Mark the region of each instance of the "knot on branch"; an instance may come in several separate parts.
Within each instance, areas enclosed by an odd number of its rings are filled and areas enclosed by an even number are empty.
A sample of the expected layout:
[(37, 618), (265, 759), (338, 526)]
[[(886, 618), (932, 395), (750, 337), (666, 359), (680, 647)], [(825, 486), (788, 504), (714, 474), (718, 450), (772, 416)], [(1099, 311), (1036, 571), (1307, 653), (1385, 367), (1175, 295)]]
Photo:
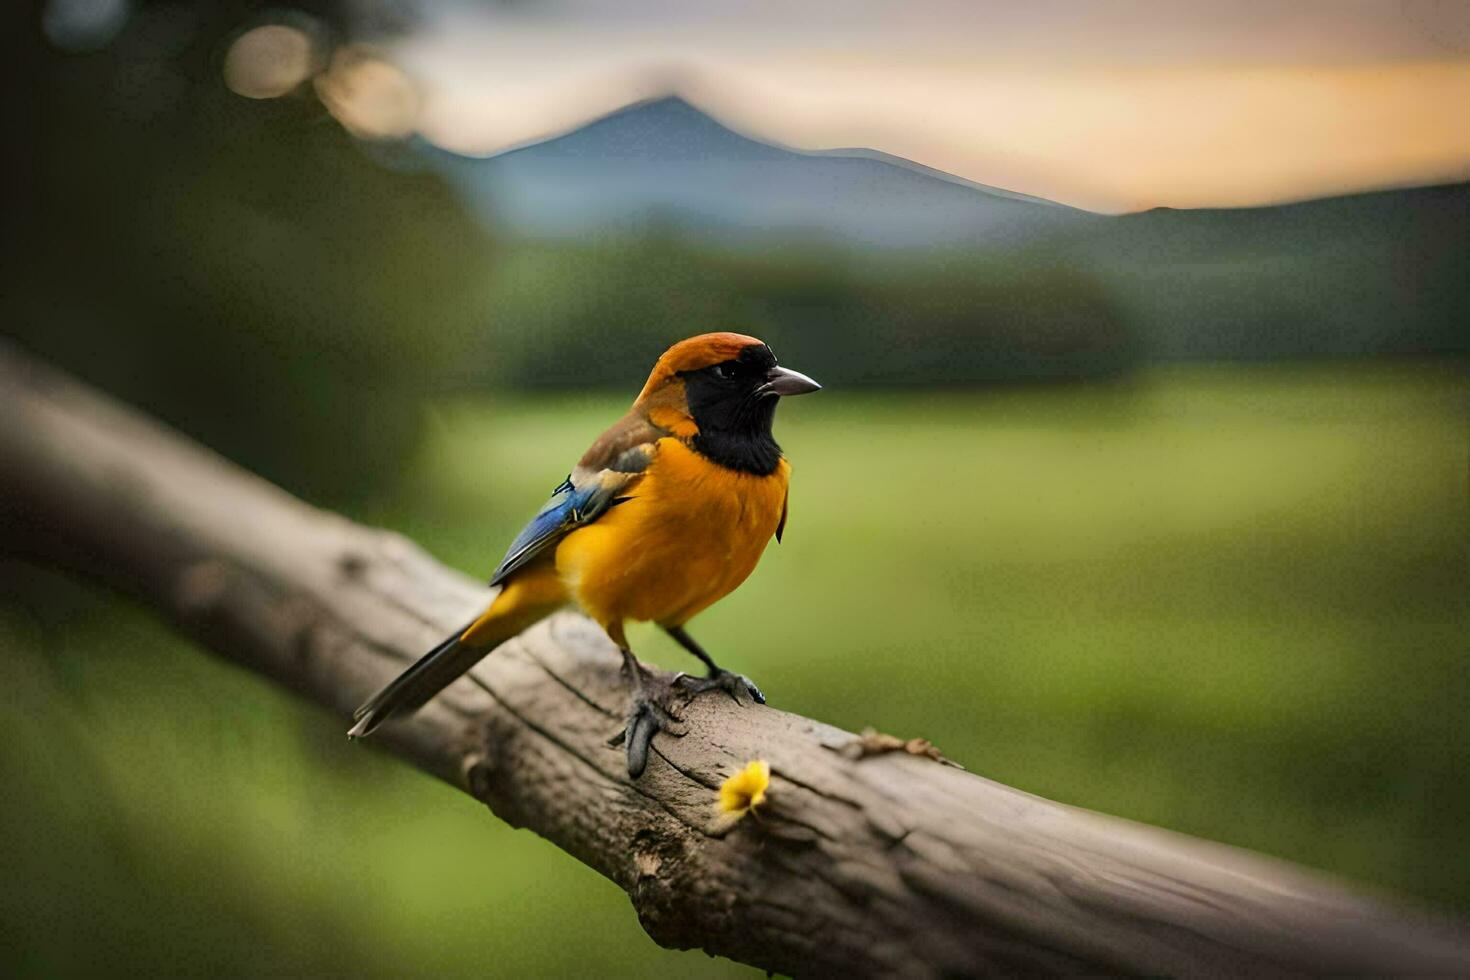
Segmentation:
[(182, 616), (201, 620), (211, 615), (223, 599), (229, 587), (230, 569), (226, 562), (215, 559), (205, 559), (186, 565), (178, 574), (174, 589), (175, 601)]

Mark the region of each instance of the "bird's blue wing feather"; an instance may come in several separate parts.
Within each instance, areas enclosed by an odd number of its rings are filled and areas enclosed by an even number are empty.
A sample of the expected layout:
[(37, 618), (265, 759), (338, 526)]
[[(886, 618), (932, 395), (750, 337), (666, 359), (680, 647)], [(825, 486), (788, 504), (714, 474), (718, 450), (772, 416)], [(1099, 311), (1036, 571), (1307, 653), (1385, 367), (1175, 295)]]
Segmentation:
[(631, 474), (604, 471), (581, 487), (574, 486), (569, 478), (557, 487), (552, 496), (516, 537), (489, 581), (492, 586), (500, 584), (512, 573), (523, 566), (571, 529), (594, 520), (616, 501), (616, 492), (627, 484)]
[(667, 434), (641, 416), (631, 413), (601, 436), (565, 480), (554, 489), (551, 497), (517, 536), (491, 578), (491, 586), (500, 584), (511, 574), (535, 558), (573, 528), (593, 521), (621, 500), (620, 493), (628, 490), (656, 456), (658, 440)]

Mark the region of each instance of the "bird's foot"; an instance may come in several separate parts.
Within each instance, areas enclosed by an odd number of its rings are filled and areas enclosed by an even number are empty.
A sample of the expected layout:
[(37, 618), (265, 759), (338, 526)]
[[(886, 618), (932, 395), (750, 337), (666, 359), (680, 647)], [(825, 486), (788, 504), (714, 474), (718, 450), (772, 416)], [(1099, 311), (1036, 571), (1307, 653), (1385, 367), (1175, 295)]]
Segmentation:
[(723, 690), (739, 705), (766, 704), (766, 698), (758, 686), (747, 677), (721, 668), (716, 668), (703, 678), (681, 673), (674, 678), (674, 685), (690, 693), (690, 700), (702, 693), (713, 690)]
[(660, 676), (644, 673), (640, 668), (638, 677), (633, 685), (632, 704), (626, 727), (608, 742), (609, 746), (626, 745), (628, 773), (631, 778), (637, 779), (646, 768), (651, 741), (656, 733), (664, 732), (679, 738), (688, 732), (675, 705), (671, 682)]

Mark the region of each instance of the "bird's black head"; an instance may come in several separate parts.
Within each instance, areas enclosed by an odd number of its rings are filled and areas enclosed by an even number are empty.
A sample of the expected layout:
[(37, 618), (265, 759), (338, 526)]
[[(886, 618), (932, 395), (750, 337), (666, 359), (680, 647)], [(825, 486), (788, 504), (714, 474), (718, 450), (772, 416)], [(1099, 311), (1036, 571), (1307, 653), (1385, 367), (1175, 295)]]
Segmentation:
[(775, 409), (781, 395), (794, 395), (818, 390), (821, 386), (805, 376), (778, 366), (775, 356), (766, 344), (756, 342), (740, 349), (737, 356), (681, 373), (690, 415), (699, 429), (693, 440), (694, 449), (713, 461), (735, 470), (765, 475), (775, 471), (782, 454), (771, 432)]

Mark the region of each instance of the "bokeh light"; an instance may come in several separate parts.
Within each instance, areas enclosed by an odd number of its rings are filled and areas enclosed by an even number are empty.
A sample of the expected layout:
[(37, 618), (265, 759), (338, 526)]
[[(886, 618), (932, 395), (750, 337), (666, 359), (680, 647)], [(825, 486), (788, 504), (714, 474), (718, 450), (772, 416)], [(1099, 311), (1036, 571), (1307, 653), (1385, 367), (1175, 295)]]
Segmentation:
[(365, 46), (347, 44), (333, 54), (328, 70), (315, 78), (316, 91), (322, 102), (344, 127), (358, 137), (370, 139), (389, 139), (406, 137), (415, 129), (421, 100), (416, 87), (403, 71)]
[(313, 74), (318, 62), (315, 40), (303, 29), (286, 24), (272, 23), (250, 29), (242, 34), (231, 44), (224, 61), (223, 72), (225, 84), (234, 92), (244, 97), (257, 99), (274, 98), (287, 94), (303, 83)]

